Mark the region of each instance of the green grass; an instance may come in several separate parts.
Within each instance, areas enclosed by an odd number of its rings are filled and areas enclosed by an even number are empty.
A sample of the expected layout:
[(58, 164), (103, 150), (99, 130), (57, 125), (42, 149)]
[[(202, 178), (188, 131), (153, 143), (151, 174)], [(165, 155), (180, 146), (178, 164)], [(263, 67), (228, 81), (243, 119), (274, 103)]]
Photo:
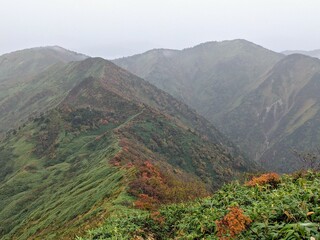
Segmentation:
[(178, 126), (168, 118), (144, 108), (138, 109), (128, 113), (113, 116), (114, 120), (102, 124), (101, 121), (107, 117), (103, 111), (92, 110), (88, 108), (70, 108), (66, 111), (62, 108), (53, 110), (31, 121), (15, 133), (13, 133), (0, 143), (0, 153), (3, 158), (1, 162), (5, 167), (0, 171), (3, 179), (0, 183), (0, 206), (4, 206), (0, 211), (0, 239), (7, 239), (71, 239), (102, 223), (106, 217), (130, 209), (134, 199), (127, 194), (129, 183), (136, 177), (135, 168), (117, 167), (110, 165), (109, 161), (115, 157), (121, 150), (123, 160), (133, 163), (150, 159), (155, 161), (160, 166), (171, 167), (182, 173), (190, 174), (195, 177), (204, 177), (208, 184), (215, 187), (234, 176), (238, 173), (227, 172), (228, 168), (233, 168), (231, 158), (217, 146), (209, 141), (201, 138), (197, 133)]
[[(105, 216), (118, 204), (127, 203), (126, 194), (127, 182), (133, 175), (133, 170), (115, 168), (107, 163), (120, 149), (117, 139), (111, 131), (117, 126), (112, 124), (89, 128), (85, 131), (66, 132), (62, 126), (67, 123), (59, 112), (53, 112), (56, 117), (48, 116), (50, 122), (44, 119), (45, 125), (39, 120), (30, 123), (6, 141), (1, 143), (4, 164), (10, 166), (13, 172), (4, 176), (5, 180), (0, 183), (0, 206), (4, 206), (0, 210), (0, 239), (11, 239), (17, 237), (24, 239), (31, 237), (38, 239), (55, 239), (62, 236), (71, 237), (84, 230), (81, 226), (99, 224), (98, 217)], [(41, 132), (54, 137), (53, 141), (48, 139), (50, 144), (43, 154), (35, 154), (36, 146), (40, 144), (38, 137)], [(49, 131), (58, 131), (58, 134), (52, 135)], [(98, 141), (95, 137), (105, 134)]]

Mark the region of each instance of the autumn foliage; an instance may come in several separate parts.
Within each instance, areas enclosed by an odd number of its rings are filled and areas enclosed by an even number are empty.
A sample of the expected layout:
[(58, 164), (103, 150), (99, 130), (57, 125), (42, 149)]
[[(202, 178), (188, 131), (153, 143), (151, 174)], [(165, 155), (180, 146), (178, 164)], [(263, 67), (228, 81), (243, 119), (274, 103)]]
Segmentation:
[(130, 193), (138, 198), (134, 204), (138, 208), (142, 209), (151, 210), (155, 208), (155, 206), (159, 204), (161, 197), (161, 192), (164, 186), (164, 182), (163, 178), (160, 173), (149, 161), (146, 161), (141, 164), (137, 166), (138, 169), (135, 180), (131, 182), (129, 192)]
[(276, 173), (265, 173), (267, 174), (263, 174), (257, 177), (253, 177), (250, 181), (246, 182), (245, 185), (251, 187), (256, 186), (260, 186), (269, 185), (273, 187), (276, 187), (280, 181), (280, 176)]
[(252, 221), (249, 217), (243, 214), (243, 210), (238, 207), (231, 207), (229, 212), (224, 216), (222, 220), (218, 220), (216, 221), (217, 231), (217, 236), (218, 236), (220, 240), (227, 240), (235, 238), (238, 234), (245, 230), (246, 228)]
[(135, 180), (131, 182), (129, 191), (132, 195), (137, 197), (136, 203), (135, 201), (134, 206), (140, 209), (153, 210), (157, 208), (160, 204), (167, 203), (175, 203), (184, 201), (188, 201), (194, 199), (198, 197), (203, 197), (208, 195), (208, 193), (203, 185), (196, 181), (192, 181), (185, 179), (177, 179), (177, 177), (174, 177), (167, 174), (165, 175), (160, 172), (160, 170), (149, 161), (146, 161), (141, 164), (136, 166), (138, 171), (137, 172)]

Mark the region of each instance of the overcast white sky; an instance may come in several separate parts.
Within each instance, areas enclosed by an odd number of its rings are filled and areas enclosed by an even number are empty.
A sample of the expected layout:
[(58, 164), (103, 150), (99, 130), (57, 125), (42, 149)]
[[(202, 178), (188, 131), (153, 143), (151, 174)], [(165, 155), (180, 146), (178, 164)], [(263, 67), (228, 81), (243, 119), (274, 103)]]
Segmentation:
[(315, 0), (0, 0), (0, 54), (20, 49), (38, 46), (57, 45), (93, 56), (98, 56), (109, 58), (125, 56), (146, 51), (152, 48), (169, 48), (180, 49), (193, 46), (207, 41), (243, 38), (276, 51), (291, 49), (320, 49), (320, 0)]

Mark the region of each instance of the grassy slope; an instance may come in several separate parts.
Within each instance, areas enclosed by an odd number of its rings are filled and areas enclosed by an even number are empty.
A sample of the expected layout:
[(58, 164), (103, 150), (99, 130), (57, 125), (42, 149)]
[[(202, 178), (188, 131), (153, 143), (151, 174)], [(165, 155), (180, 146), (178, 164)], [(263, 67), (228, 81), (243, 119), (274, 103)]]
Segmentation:
[[(319, 226), (320, 218), (320, 204), (319, 200), (320, 178), (320, 173), (308, 173), (301, 176), (283, 176), (279, 185), (275, 188), (268, 186), (264, 186), (248, 187), (236, 182), (226, 185), (211, 197), (193, 202), (175, 205), (165, 206), (159, 209), (160, 215), (151, 214), (145, 211), (128, 209), (116, 213), (106, 220), (105, 224), (100, 228), (88, 231), (87, 237), (79, 238), (84, 240), (101, 239), (130, 239), (139, 236), (143, 238), (151, 237), (151, 239), (218, 239), (216, 221), (222, 219), (229, 211), (228, 209), (233, 206), (237, 206), (243, 209), (245, 215), (249, 217), (252, 221), (250, 227), (238, 234), (236, 239), (257, 239), (261, 240), (274, 239), (309, 239), (313, 237), (320, 240)], [(236, 225), (237, 221), (232, 222)]]
[[(3, 239), (25, 239), (32, 238), (41, 239), (43, 235), (47, 239), (55, 239), (64, 233), (67, 226), (70, 236), (79, 230), (78, 227), (94, 217), (93, 222), (97, 221), (98, 216), (102, 216), (112, 209), (114, 202), (125, 197), (126, 183), (133, 171), (118, 169), (111, 166), (107, 163), (120, 149), (117, 138), (113, 136), (112, 130), (116, 125), (96, 127), (92, 128), (87, 126), (87, 130), (82, 132), (66, 130), (63, 125), (68, 123), (63, 118), (59, 112), (52, 112), (49, 116), (40, 118), (27, 125), (8, 141), (2, 142), (2, 149), (10, 149), (11, 158), (2, 160), (8, 170), (6, 175), (2, 172), (2, 178), (6, 178), (0, 183), (1, 195), (1, 206), (5, 206), (0, 210), (1, 232)], [(96, 138), (102, 133), (107, 134), (96, 144)], [(51, 144), (49, 139), (51, 134), (58, 134)], [(47, 133), (47, 139), (40, 141), (39, 137)], [(46, 149), (40, 147), (47, 142)]]
[[(138, 144), (144, 144), (143, 140), (139, 142), (141, 135), (152, 133), (154, 139), (164, 140), (156, 134), (156, 128), (127, 134), (127, 126), (134, 118), (136, 114), (117, 124), (109, 124), (105, 126), (97, 126), (95, 121), (95, 127), (81, 123), (70, 132), (67, 121), (61, 120), (59, 112), (54, 112), (47, 117), (36, 118), (34, 123), (28, 124), (8, 141), (3, 142), (3, 149), (11, 149), (9, 161), (4, 161), (7, 171), (1, 176), (5, 178), (0, 186), (1, 192), (1, 205), (5, 206), (0, 213), (2, 235), (4, 239), (18, 238), (23, 239), (39, 239), (43, 238), (52, 239), (63, 236), (68, 238), (84, 230), (83, 225), (92, 226), (119, 205), (126, 205), (129, 200), (126, 193), (128, 183), (133, 176), (134, 169), (119, 169), (107, 164), (121, 149), (118, 144), (118, 139), (129, 139), (137, 144), (134, 149), (142, 159), (154, 159), (161, 167), (161, 160), (166, 166), (166, 159), (178, 169), (184, 169), (199, 176), (204, 177), (211, 172), (198, 172), (199, 166), (193, 163), (198, 158), (191, 159), (183, 148), (193, 145), (207, 146), (196, 135), (189, 133), (191, 139), (185, 137), (189, 134), (180, 130), (178, 126), (171, 126), (167, 119), (157, 120), (164, 125), (169, 124), (168, 132), (181, 134), (183, 139), (177, 138), (178, 141), (171, 145), (171, 148), (181, 150), (177, 152), (162, 154), (167, 148), (163, 147), (145, 149)], [(216, 168), (217, 159), (215, 159), (211, 168), (214, 173), (216, 182), (206, 182), (212, 186), (217, 186), (233, 177), (232, 165), (228, 168), (229, 163), (225, 162), (220, 166)], [(135, 130), (147, 121), (148, 115), (141, 118), (131, 126)], [(207, 147), (211, 152), (210, 157), (218, 157), (230, 161), (224, 154), (210, 150), (209, 145)], [(195, 150), (194, 154), (206, 157), (203, 150)], [(60, 126), (59, 133), (50, 144), (50, 137), (58, 132), (57, 126)], [(134, 161), (133, 156), (129, 154), (124, 160)], [(182, 159), (188, 167), (178, 164)], [(116, 128), (119, 135), (115, 137), (113, 132)], [(155, 157), (151, 150), (160, 153)], [(89, 114), (84, 110), (80, 111), (84, 114)], [(169, 136), (174, 140), (174, 134)], [(80, 127), (87, 130), (79, 130)], [(76, 117), (81, 115), (77, 112)]]

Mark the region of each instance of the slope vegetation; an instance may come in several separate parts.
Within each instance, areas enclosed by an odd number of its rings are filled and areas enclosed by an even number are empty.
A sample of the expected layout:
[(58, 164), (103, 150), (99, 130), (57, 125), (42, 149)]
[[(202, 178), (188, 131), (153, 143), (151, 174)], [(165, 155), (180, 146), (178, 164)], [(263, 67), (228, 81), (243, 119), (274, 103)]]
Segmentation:
[(115, 237), (123, 239), (217, 239), (253, 239), (262, 240), (273, 239), (277, 240), (284, 239), (319, 239), (320, 204), (319, 202), (320, 174), (311, 172), (290, 176), (284, 176), (279, 180), (275, 174), (268, 174), (242, 185), (237, 182), (226, 185), (211, 197), (188, 203), (166, 206), (154, 212), (127, 209), (116, 213), (105, 222), (103, 226), (88, 232), (88, 237), (78, 238), (82, 240), (103, 239), (114, 239)]
[(69, 239), (82, 232), (99, 224), (112, 212), (130, 205), (135, 201), (143, 208), (147, 208), (154, 203), (176, 202), (204, 195), (228, 181), (247, 171), (254, 171), (258, 168), (251, 162), (243, 158), (235, 147), (222, 136), (211, 124), (185, 105), (152, 85), (109, 62), (98, 58), (90, 58), (83, 61), (70, 63), (60, 69), (58, 73), (48, 70), (53, 75), (47, 75), (48, 78), (39, 79), (39, 83), (47, 84), (46, 79), (51, 79), (50, 84), (60, 82), (62, 86), (67, 85), (72, 89), (64, 95), (53, 95), (56, 99), (56, 105), (50, 105), (52, 110), (36, 114), (17, 130), (10, 132), (0, 144), (1, 165), (0, 180), (0, 205), (4, 206), (0, 211), (0, 238), (5, 239)]

